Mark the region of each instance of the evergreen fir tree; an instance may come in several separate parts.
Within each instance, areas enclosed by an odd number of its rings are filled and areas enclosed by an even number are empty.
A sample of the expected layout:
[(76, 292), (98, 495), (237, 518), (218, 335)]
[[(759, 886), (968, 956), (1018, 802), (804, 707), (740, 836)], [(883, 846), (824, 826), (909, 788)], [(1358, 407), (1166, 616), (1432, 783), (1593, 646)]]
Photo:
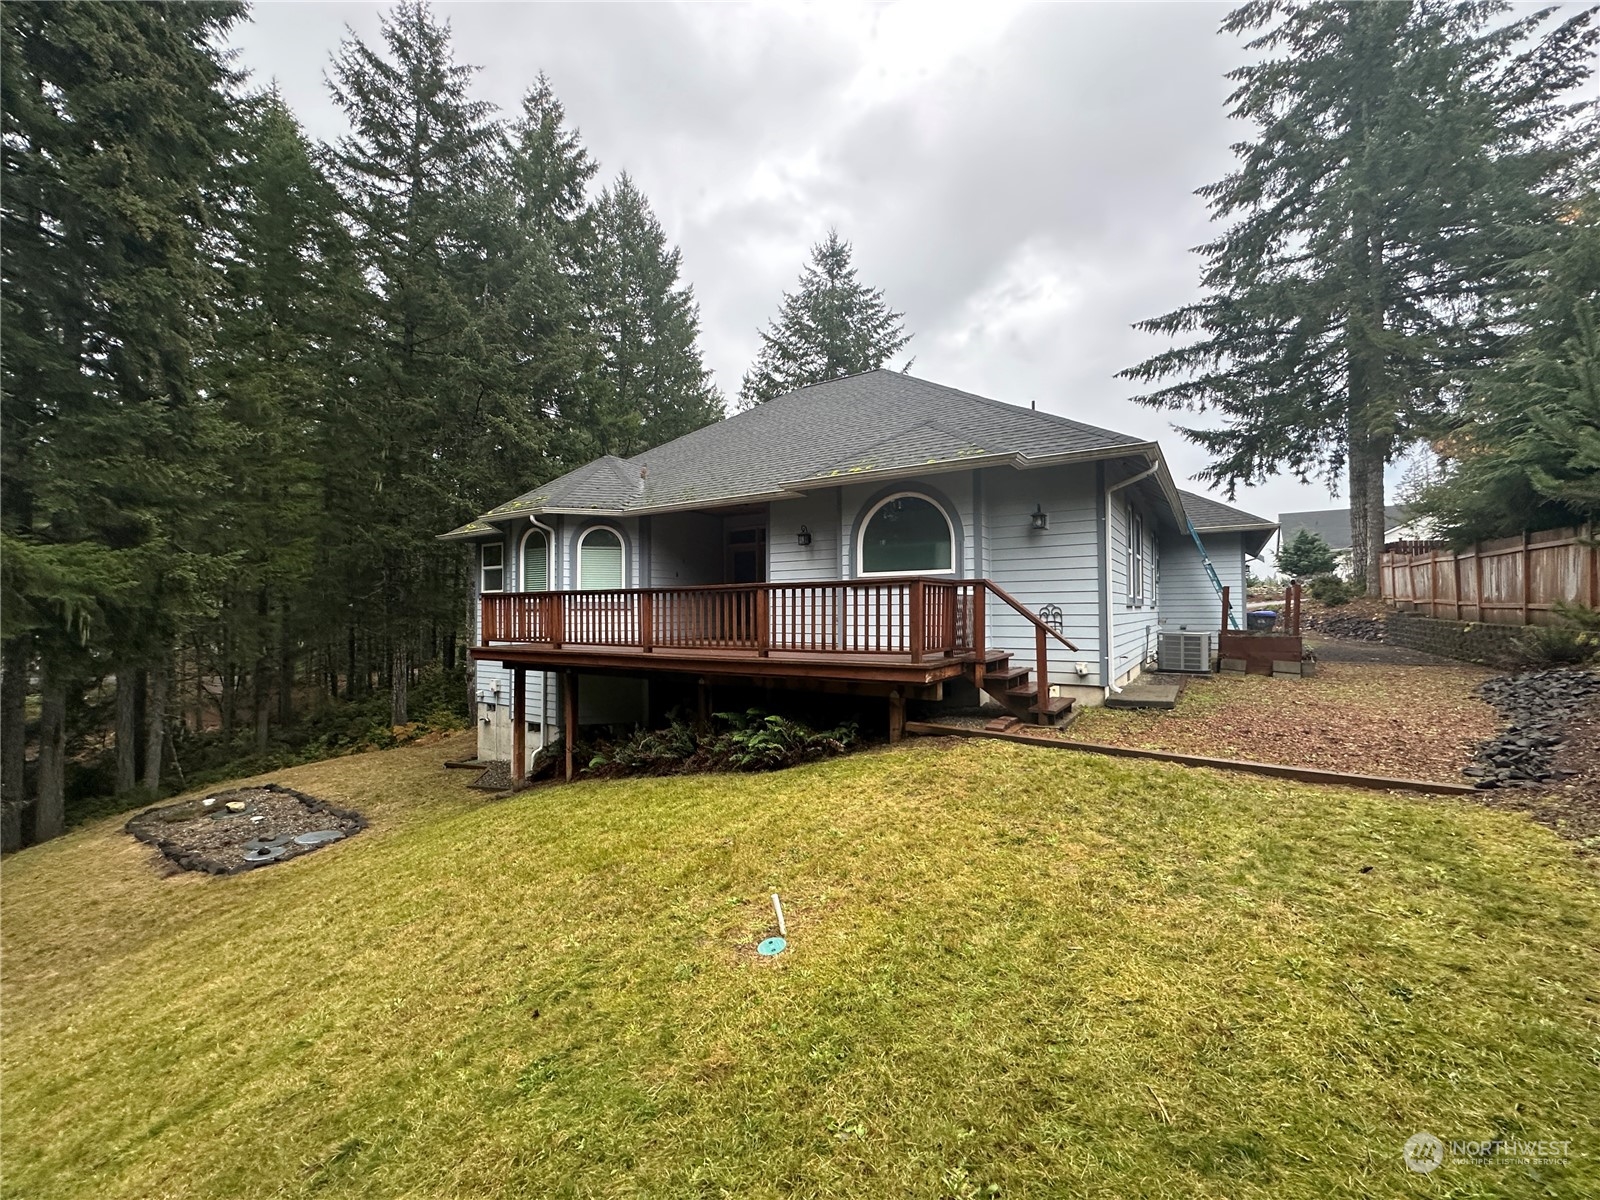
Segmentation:
[(891, 311), (881, 291), (861, 284), (851, 259), (853, 248), (832, 229), (825, 240), (813, 247), (811, 260), (801, 273), (798, 290), (783, 295), (778, 315), (760, 335), (762, 344), (756, 360), (744, 377), (738, 397), (742, 410), (802, 387), (883, 367), (910, 342), (912, 335), (905, 332), (902, 313)]
[(699, 354), (699, 313), (690, 287), (680, 281), (681, 250), (671, 245), (643, 195), (625, 173), (602, 194), (595, 211), (595, 247), (587, 283), (589, 328), (596, 340), (598, 360), (588, 373), (584, 417), (579, 424), (589, 439), (589, 455), (612, 454), (626, 457), (721, 419), (724, 407)]
[(1442, 535), (1459, 544), (1600, 519), (1600, 289), (1600, 196), (1590, 193), (1549, 229), (1548, 244), (1526, 261), (1531, 286), (1518, 296), (1513, 319), (1512, 354), (1468, 378), (1466, 400), (1454, 428), (1434, 444), (1446, 460), (1444, 473), (1409, 500), (1419, 511), (1438, 520)]
[[(214, 224), (208, 194), (217, 164), (227, 152), (226, 93), (232, 82), (217, 44), (244, 11), (241, 4), (212, 0), (176, 6), (8, 3), (0, 11), (0, 104), (4, 125), (4, 279), (3, 514), (6, 665), (36, 661), (43, 681), (35, 834), (42, 839), (62, 831), (66, 714), (87, 675), (109, 667), (125, 677), (161, 652), (162, 627), (188, 612), (205, 573), (188, 544), (214, 482), (208, 454), (217, 428), (213, 408), (195, 388), (195, 359), (204, 350), (216, 273), (203, 241)], [(8, 688), (3, 721), (17, 720)]]
[(1228, 230), (1204, 247), (1203, 299), (1138, 327), (1163, 335), (1195, 338), (1122, 373), (1142, 383), (1177, 379), (1138, 399), (1154, 407), (1216, 413), (1222, 427), (1182, 431), (1214, 455), (1202, 478), (1234, 487), (1286, 470), (1302, 479), (1348, 475), (1355, 575), (1374, 592), (1383, 525), (1383, 467), (1399, 449), (1435, 428), (1448, 407), (1457, 373), (1493, 358), (1501, 347), (1494, 298), (1516, 282), (1505, 266), (1560, 207), (1566, 178), (1590, 154), (1566, 98), (1590, 75), (1595, 37), (1588, 13), (1579, 13), (1545, 33), (1546, 12), (1503, 22), (1504, 4), (1383, 3), (1290, 5), (1258, 0), (1236, 9), (1223, 24), (1229, 33), (1263, 30), (1249, 46), (1267, 57), (1233, 73), (1232, 115), (1255, 125), (1255, 140), (1237, 145), (1238, 169), (1201, 193)]
[(1279, 552), (1277, 560), (1280, 569), (1289, 575), (1298, 578), (1332, 573), (1337, 567), (1337, 560), (1333, 551), (1323, 537), (1309, 529), (1301, 528), (1293, 540)]
[[(330, 87), (352, 128), (336, 145), (331, 163), (353, 230), (368, 287), (353, 407), (331, 431), (345, 458), (348, 550), (371, 564), (382, 605), (394, 724), (405, 723), (412, 645), (428, 618), (449, 619), (451, 560), (430, 541), (439, 523), (472, 507), (456, 481), (480, 427), (507, 413), (505, 400), (484, 373), (497, 367), (484, 335), (497, 316), (482, 294), (487, 256), (480, 235), (490, 220), (498, 134), (487, 106), (466, 93), (474, 69), (454, 61), (448, 26), (436, 20), (426, 4), (406, 0), (381, 22), (385, 55), (351, 37), (333, 62)], [(501, 431), (516, 446), (529, 427), (514, 414)]]

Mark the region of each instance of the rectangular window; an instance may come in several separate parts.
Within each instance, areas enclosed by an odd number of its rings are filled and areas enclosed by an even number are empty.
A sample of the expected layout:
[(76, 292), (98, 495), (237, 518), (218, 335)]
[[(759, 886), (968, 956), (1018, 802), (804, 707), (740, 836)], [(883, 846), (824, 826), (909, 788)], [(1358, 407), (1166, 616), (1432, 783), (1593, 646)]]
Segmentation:
[(480, 591), (484, 593), (504, 591), (504, 543), (483, 543), (481, 547), (481, 564)]
[(1146, 598), (1146, 565), (1143, 520), (1142, 516), (1129, 507), (1127, 514), (1127, 561), (1128, 603), (1133, 606), (1142, 606)]

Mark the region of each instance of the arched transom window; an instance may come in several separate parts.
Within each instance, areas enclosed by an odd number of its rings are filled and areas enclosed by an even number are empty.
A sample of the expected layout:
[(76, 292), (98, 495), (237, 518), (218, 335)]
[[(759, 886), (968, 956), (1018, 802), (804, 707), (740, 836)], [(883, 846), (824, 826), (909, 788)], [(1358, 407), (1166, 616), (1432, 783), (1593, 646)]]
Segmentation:
[(859, 550), (860, 574), (867, 575), (950, 573), (954, 570), (954, 528), (943, 508), (926, 497), (912, 493), (902, 493), (885, 498), (871, 510), (861, 527)]
[(623, 544), (618, 532), (606, 527), (595, 527), (584, 532), (580, 539), (578, 549), (578, 588), (582, 590), (607, 590), (620, 589), (625, 586)]

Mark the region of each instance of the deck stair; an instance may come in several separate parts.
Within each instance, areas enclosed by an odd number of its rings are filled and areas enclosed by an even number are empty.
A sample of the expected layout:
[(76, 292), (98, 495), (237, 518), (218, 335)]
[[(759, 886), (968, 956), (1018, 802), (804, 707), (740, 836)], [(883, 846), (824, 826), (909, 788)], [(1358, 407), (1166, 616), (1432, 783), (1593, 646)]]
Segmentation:
[(1075, 702), (1071, 697), (1047, 697), (1041, 710), (1037, 686), (1032, 680), (1032, 669), (1012, 665), (1012, 651), (989, 650), (985, 656), (984, 667), (980, 683), (975, 669), (969, 669), (968, 676), (982, 690), (999, 703), (1017, 721), (1041, 725), (1058, 725), (1070, 714)]

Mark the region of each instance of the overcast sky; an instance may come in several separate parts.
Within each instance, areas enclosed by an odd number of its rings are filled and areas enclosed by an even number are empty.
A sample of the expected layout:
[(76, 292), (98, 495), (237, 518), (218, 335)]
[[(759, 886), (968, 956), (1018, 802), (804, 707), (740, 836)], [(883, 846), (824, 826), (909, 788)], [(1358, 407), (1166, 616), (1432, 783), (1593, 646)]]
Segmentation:
[[(1224, 4), (937, 5), (920, 2), (882, 6), (437, 4), (452, 26), (458, 60), (478, 66), (477, 94), (509, 114), (542, 69), (607, 180), (627, 169), (683, 252), (683, 271), (700, 304), (705, 358), (730, 402), (776, 304), (830, 224), (854, 244), (859, 274), (907, 315), (914, 375), (1161, 441), (1181, 487), (1206, 461), (1169, 423), (1176, 418), (1129, 402), (1132, 387), (1113, 375), (1163, 346), (1129, 326), (1197, 296), (1197, 245), (1212, 234), (1196, 188), (1223, 175), (1245, 127), (1225, 119), (1226, 71), (1243, 60), (1239, 43), (1216, 32)], [(259, 3), (235, 39), (241, 65), (263, 86), (275, 78), (312, 136), (331, 141), (344, 130), (324, 82), (329, 58), (348, 29), (375, 46), (382, 3)], [(1326, 490), (1282, 479), (1240, 492), (1237, 504), (1265, 515), (1335, 505)]]

